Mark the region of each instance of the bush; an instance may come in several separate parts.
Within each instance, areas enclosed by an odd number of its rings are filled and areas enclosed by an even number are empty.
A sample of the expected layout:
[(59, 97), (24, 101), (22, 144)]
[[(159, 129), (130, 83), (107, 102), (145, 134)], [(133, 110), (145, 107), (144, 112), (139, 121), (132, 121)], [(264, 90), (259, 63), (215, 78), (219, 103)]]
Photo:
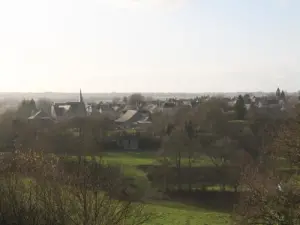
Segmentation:
[(141, 136), (139, 139), (139, 145), (140, 149), (147, 150), (153, 150), (151, 149), (155, 150), (159, 149), (161, 146), (161, 140), (157, 138), (150, 136)]
[[(112, 197), (112, 194), (119, 188), (122, 181), (121, 177), (109, 177), (110, 173), (103, 176), (104, 172), (113, 171), (106, 167), (107, 170), (102, 170), (103, 167), (98, 163), (90, 162), (83, 160), (73, 164), (65, 172), (63, 165), (58, 161), (52, 161), (51, 171), (46, 163), (49, 159), (41, 153), (18, 153), (6, 163), (8, 163), (6, 170), (1, 171), (0, 194), (0, 219), (2, 224), (35, 225), (61, 225), (71, 224), (82, 225), (121, 225), (126, 224), (139, 225), (149, 221), (152, 215), (144, 212), (144, 205), (133, 202), (127, 199), (122, 201)], [(32, 160), (33, 155), (39, 156)], [(21, 161), (22, 168), (18, 166)], [(25, 163), (30, 161), (30, 165)], [(76, 166), (76, 171), (72, 166)]]

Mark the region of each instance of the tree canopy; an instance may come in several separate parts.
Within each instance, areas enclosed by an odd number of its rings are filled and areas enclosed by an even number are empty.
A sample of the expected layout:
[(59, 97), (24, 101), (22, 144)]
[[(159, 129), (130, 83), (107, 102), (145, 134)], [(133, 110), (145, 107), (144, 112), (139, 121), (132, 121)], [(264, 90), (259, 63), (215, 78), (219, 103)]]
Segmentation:
[(235, 105), (236, 119), (239, 120), (244, 120), (245, 118), (246, 113), (246, 109), (244, 99), (240, 94), (237, 100)]
[(37, 109), (35, 101), (32, 99), (30, 100), (23, 100), (19, 106), (17, 110), (17, 117), (21, 118), (25, 118), (26, 119), (32, 115), (33, 113), (37, 111)]
[(129, 97), (128, 101), (130, 105), (137, 105), (145, 101), (145, 97), (141, 94), (139, 93), (135, 93), (130, 96)]
[(49, 115), (51, 114), (51, 108), (53, 103), (50, 99), (44, 98), (40, 98), (42, 99), (38, 99), (38, 101), (36, 103), (36, 108), (39, 110), (41, 110)]

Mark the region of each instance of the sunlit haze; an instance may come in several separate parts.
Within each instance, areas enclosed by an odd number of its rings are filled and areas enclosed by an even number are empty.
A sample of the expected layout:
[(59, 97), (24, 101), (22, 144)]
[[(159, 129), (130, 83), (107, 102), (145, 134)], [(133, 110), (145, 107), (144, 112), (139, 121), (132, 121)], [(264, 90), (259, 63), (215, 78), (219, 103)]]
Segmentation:
[(300, 87), (300, 0), (152, 0), (13, 0), (1, 0), (0, 5), (0, 92), (76, 92), (81, 88), (86, 92), (181, 92), (274, 91), (278, 86), (289, 91), (297, 91)]

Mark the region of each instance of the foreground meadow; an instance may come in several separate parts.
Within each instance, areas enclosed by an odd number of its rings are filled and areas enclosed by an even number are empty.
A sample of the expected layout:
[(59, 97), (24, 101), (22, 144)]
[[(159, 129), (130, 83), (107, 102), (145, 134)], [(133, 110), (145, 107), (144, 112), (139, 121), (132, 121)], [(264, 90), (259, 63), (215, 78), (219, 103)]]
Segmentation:
[[(230, 223), (230, 212), (222, 212), (212, 209), (207, 209), (202, 206), (198, 206), (195, 204), (183, 203), (176, 201), (158, 200), (156, 201), (146, 201), (147, 209), (155, 215), (153, 220), (149, 221), (146, 225), (187, 225), (185, 224), (194, 225), (224, 225)], [(138, 169), (138, 166), (145, 165), (158, 165), (157, 159), (158, 157), (156, 153), (152, 152), (105, 152), (101, 158), (102, 162), (113, 165), (120, 165), (124, 172), (127, 176), (134, 177), (138, 180), (140, 184), (145, 185), (149, 182), (144, 171)], [(205, 157), (203, 157), (194, 163), (200, 166), (204, 166), (211, 165), (209, 159)], [(92, 159), (89, 155), (87, 158)], [(99, 161), (100, 157), (98, 157)]]

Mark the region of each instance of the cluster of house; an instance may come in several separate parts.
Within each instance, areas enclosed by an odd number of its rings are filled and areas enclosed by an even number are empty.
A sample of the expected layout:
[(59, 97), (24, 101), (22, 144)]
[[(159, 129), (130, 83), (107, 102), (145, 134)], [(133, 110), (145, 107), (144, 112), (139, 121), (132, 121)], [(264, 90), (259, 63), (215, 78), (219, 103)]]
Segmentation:
[[(151, 114), (158, 112), (162, 112), (170, 116), (175, 114), (180, 107), (191, 107), (190, 101), (184, 100), (179, 101), (174, 99), (169, 100), (164, 102), (160, 101), (155, 101), (134, 105), (127, 104), (121, 101), (119, 102), (101, 102), (97, 104), (93, 103), (86, 103), (80, 90), (79, 100), (75, 102), (55, 103), (51, 106), (51, 113), (40, 110), (34, 113), (27, 119), (32, 123), (37, 123), (43, 127), (47, 126), (49, 124), (57, 123), (69, 120), (75, 118), (79, 118), (103, 116), (110, 119), (117, 125), (117, 129), (123, 131), (127, 131), (131, 129), (138, 130), (139, 132), (147, 129), (152, 123)], [(118, 138), (118, 145), (122, 146), (125, 149), (138, 149), (138, 138), (132, 133), (129, 135)]]
[(35, 113), (27, 119), (31, 121), (38, 120), (57, 122), (62, 122), (74, 118), (80, 118), (92, 116), (95, 117), (100, 116), (104, 116), (110, 119), (123, 128), (144, 127), (151, 125), (151, 115), (154, 113), (161, 112), (167, 115), (171, 116), (175, 114), (179, 108), (186, 107), (192, 107), (191, 101), (187, 100), (181, 100), (171, 99), (167, 101), (153, 101), (142, 104), (134, 105), (130, 105), (125, 103), (121, 101), (117, 102), (101, 102), (97, 104), (93, 103), (86, 103), (83, 98), (81, 90), (79, 96), (79, 101), (74, 102), (56, 103), (52, 105), (50, 114), (41, 110)]
[[(105, 116), (121, 126), (125, 128), (141, 126), (146, 126), (151, 124), (151, 114), (159, 112), (170, 116), (175, 115), (178, 110), (185, 107), (191, 108), (197, 106), (210, 97), (206, 97), (191, 99), (170, 99), (163, 101), (154, 100), (149, 102), (137, 105), (129, 105), (122, 101), (116, 102), (101, 102), (97, 104), (93, 103), (85, 103), (81, 92), (80, 90), (79, 101), (75, 102), (54, 103), (51, 108), (51, 114), (41, 111), (37, 112), (28, 119), (33, 120), (48, 120), (60, 122), (77, 117), (99, 116), (100, 115)], [(245, 106), (248, 112), (254, 111), (259, 114), (267, 113), (277, 117), (281, 117), (298, 103), (299, 99), (285, 96), (285, 93), (278, 88), (275, 95), (259, 97), (248, 95), (244, 95)], [(237, 97), (232, 98), (225, 98), (222, 100), (227, 101), (229, 108), (233, 108), (237, 101)], [(228, 111), (224, 113), (229, 113), (234, 111)]]
[[(97, 104), (93, 103), (87, 104), (84, 100), (80, 90), (79, 101), (75, 102), (55, 103), (52, 105), (50, 114), (42, 111), (37, 112), (28, 119), (31, 121), (37, 121), (35, 120), (51, 123), (65, 121), (73, 118), (84, 117), (91, 117), (104, 116), (111, 119), (121, 130), (130, 128), (139, 129), (143, 129), (151, 126), (152, 123), (151, 114), (159, 112), (170, 116), (175, 115), (178, 110), (184, 108), (192, 108), (201, 105), (202, 102), (207, 101), (209, 97), (204, 97), (192, 99), (185, 99), (181, 100), (177, 99), (170, 99), (163, 101), (154, 100), (146, 103), (134, 105), (129, 105), (122, 101), (116, 102), (101, 102)], [(266, 115), (275, 118), (284, 118), (299, 101), (298, 97), (286, 97), (284, 92), (279, 90), (279, 87), (274, 95), (259, 97), (248, 95), (243, 96), (248, 115), (252, 113), (263, 116)], [(226, 101), (228, 105), (228, 109), (223, 111), (234, 119), (235, 113), (233, 109), (238, 97), (232, 98), (223, 98), (223, 101)], [(125, 145), (129, 148), (137, 148), (137, 144), (136, 141), (130, 141), (133, 143), (127, 143), (128, 140), (122, 144)]]
[[(280, 91), (279, 87), (275, 93), (275, 94), (268, 95), (260, 97), (252, 96), (248, 95), (244, 96), (245, 104), (245, 106), (247, 110), (247, 114), (250, 116), (255, 113), (257, 117), (258, 116), (265, 116), (270, 117), (274, 119), (280, 119), (285, 118), (288, 116), (296, 116), (292, 113), (295, 113), (295, 106), (299, 104), (299, 97), (297, 96), (286, 96), (285, 92), (284, 91)], [(234, 106), (237, 100), (237, 98), (235, 98), (230, 100), (229, 99), (228, 103), (230, 106)]]

